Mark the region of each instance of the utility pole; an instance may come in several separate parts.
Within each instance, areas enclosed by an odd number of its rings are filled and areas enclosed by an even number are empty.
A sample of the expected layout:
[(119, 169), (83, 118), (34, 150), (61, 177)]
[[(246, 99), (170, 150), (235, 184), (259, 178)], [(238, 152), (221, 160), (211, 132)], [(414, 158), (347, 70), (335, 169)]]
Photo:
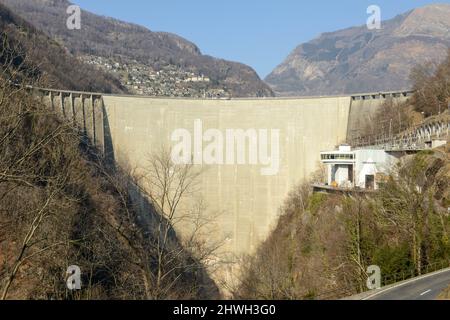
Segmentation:
[(389, 139), (392, 139), (392, 118), (390, 119), (389, 132)]

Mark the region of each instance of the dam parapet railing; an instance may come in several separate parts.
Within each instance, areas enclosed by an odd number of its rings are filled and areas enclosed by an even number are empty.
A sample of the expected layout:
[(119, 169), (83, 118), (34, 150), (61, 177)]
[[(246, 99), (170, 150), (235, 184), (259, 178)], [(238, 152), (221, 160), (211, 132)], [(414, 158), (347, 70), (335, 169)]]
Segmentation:
[(259, 97), (219, 97), (221, 98), (211, 97), (206, 98), (198, 97), (187, 97), (157, 96), (153, 96), (129, 94), (122, 94), (106, 93), (82, 91), (58, 89), (28, 86), (27, 87), (28, 89), (47, 94), (53, 93), (57, 96), (61, 94), (68, 95), (72, 94), (78, 96), (82, 95), (85, 96), (92, 96), (101, 97), (106, 96), (129, 97), (137, 98), (160, 99), (189, 100), (207, 100), (205, 101), (214, 100), (285, 100), (308, 99), (333, 98), (350, 97), (352, 101), (367, 100), (374, 100), (394, 98), (404, 98), (412, 96), (414, 91), (409, 89), (392, 91), (385, 91), (362, 93), (335, 94), (327, 95), (292, 96)]
[(414, 91), (410, 90), (401, 90), (399, 91), (380, 92), (376, 93), (367, 93), (353, 94), (351, 95), (352, 99), (352, 101), (365, 100), (376, 100), (380, 99), (399, 98), (406, 98), (411, 97), (414, 93)]
[(105, 148), (108, 137), (107, 126), (108, 122), (106, 118), (105, 109), (103, 99), (103, 94), (99, 93), (83, 92), (40, 88), (29, 86), (27, 88), (41, 97), (45, 99), (51, 109), (58, 114), (61, 118), (71, 122), (78, 127), (82, 134), (89, 139), (91, 145), (97, 149), (102, 156), (106, 156), (107, 151)]

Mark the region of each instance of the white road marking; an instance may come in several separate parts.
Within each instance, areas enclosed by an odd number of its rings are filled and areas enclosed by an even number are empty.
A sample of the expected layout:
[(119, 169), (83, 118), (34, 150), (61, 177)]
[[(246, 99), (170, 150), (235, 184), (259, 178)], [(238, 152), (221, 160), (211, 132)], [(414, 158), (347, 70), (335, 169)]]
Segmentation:
[(420, 296), (422, 296), (432, 291), (431, 290), (431, 289), (428, 290), (420, 294)]
[(400, 283), (387, 288), (381, 290), (373, 294), (361, 299), (362, 300), (369, 300), (374, 297), (391, 290), (405, 285), (410, 284), (423, 279), (430, 277), (436, 276), (436, 275), (450, 271), (450, 267), (445, 269), (441, 270), (411, 279), (407, 280), (406, 280)]

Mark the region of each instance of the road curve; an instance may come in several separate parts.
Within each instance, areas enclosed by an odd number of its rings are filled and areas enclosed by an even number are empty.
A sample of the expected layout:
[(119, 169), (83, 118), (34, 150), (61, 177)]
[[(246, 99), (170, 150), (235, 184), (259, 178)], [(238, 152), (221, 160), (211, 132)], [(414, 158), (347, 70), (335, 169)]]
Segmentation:
[(441, 292), (450, 285), (450, 268), (402, 282), (384, 289), (382, 288), (378, 291), (364, 298), (363, 300), (435, 300)]

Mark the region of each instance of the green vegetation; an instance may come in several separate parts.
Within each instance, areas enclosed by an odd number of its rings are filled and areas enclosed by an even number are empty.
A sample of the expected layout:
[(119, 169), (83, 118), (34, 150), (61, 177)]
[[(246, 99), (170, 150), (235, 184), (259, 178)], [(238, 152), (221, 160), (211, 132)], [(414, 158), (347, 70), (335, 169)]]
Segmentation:
[(422, 153), (405, 158), (389, 179), (376, 194), (364, 196), (325, 195), (309, 193), (306, 186), (301, 187), (290, 196), (285, 205), (284, 212), (277, 227), (270, 237), (259, 249), (256, 255), (248, 259), (244, 269), (241, 287), (236, 292), (236, 297), (255, 299), (319, 299), (336, 298), (364, 291), (367, 277), (366, 270), (369, 265), (380, 265), (384, 284), (427, 272), (436, 266), (448, 264), (450, 257), (449, 233), (450, 219), (445, 206), (449, 198), (448, 177), (450, 170), (448, 154), (441, 150), (433, 153)]
[[(450, 202), (450, 161), (448, 147), (443, 148), (403, 157), (387, 180), (376, 193), (364, 195), (332, 195), (312, 194), (307, 184), (295, 189), (288, 198), (277, 226), (266, 242), (262, 244), (255, 255), (247, 258), (242, 273), (241, 286), (235, 290), (235, 297), (254, 299), (316, 299), (339, 298), (366, 290), (367, 266), (377, 265), (381, 268), (383, 285), (428, 272), (437, 268), (447, 266), (450, 260), (450, 216), (448, 210)], [(379, 135), (386, 131), (386, 123), (391, 125), (392, 134), (399, 133), (427, 116), (444, 113), (450, 96), (450, 55), (444, 62), (432, 69), (418, 68), (412, 73), (417, 92), (406, 103), (394, 105), (392, 101), (387, 101), (367, 128), (366, 135)]]

